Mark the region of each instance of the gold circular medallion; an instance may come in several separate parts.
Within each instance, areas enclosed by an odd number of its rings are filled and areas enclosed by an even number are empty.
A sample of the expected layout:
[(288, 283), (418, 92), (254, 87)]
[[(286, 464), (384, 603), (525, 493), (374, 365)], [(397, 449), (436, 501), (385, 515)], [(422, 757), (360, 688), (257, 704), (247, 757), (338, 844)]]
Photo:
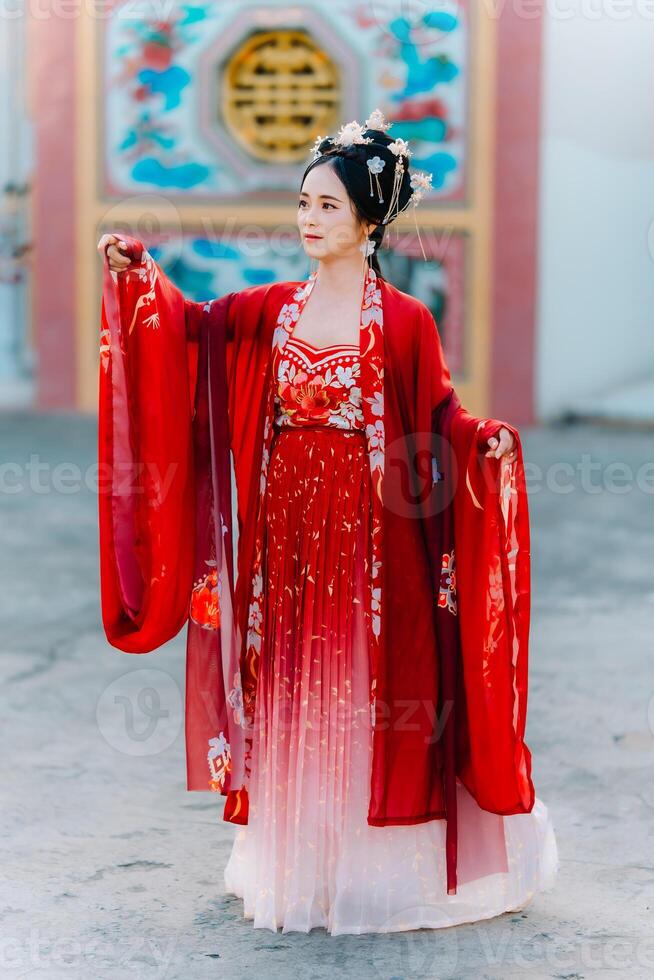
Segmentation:
[(325, 135), (334, 129), (340, 116), (341, 96), (340, 72), (333, 60), (306, 31), (291, 29), (278, 29), (251, 34), (234, 53), (225, 67), (222, 88), (222, 105), (225, 123), (233, 138), (255, 158), (273, 163), (293, 162), (306, 159), (317, 135)]

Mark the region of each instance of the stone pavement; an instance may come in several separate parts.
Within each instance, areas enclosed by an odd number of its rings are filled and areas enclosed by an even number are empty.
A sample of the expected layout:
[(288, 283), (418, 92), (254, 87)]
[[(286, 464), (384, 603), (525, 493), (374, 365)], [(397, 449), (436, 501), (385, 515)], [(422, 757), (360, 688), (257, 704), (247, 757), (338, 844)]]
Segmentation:
[(448, 930), (330, 938), (323, 929), (306, 934), (253, 930), (238, 899), (223, 894), (222, 872), (236, 828), (221, 820), (222, 798), (185, 791), (181, 695), (183, 689), (184, 631), (164, 648), (136, 659), (107, 645), (99, 619), (96, 498), (92, 490), (96, 429), (93, 417), (0, 414), (2, 480), (0, 493), (2, 722), (2, 880), (0, 886), (0, 977), (198, 979), (252, 977), (333, 978), (637, 978), (654, 976), (654, 778), (652, 635), (654, 631), (654, 441), (651, 433), (585, 425), (521, 430), (529, 474), (534, 586), (528, 731), (538, 795), (551, 808), (562, 865), (555, 889), (538, 897), (522, 912)]

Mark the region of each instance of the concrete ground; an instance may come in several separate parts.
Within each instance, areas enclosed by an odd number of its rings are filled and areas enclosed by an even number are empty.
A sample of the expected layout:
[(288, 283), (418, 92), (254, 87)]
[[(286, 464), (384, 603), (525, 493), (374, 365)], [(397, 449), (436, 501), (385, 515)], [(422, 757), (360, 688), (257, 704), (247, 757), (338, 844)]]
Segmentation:
[(648, 978), (654, 975), (654, 716), (652, 652), (654, 625), (654, 440), (651, 434), (589, 425), (521, 431), (529, 473), (534, 585), (528, 739), (534, 758), (537, 793), (551, 809), (562, 865), (554, 891), (540, 895), (523, 912), (449, 930), (343, 937), (255, 930), (242, 916), (241, 900), (223, 894), (222, 872), (236, 828), (221, 820), (222, 798), (185, 792), (181, 698), (184, 664), (184, 633), (159, 651), (138, 658), (118, 652), (106, 643), (99, 618), (96, 499), (91, 489), (96, 432), (94, 418), (0, 414), (1, 475), (0, 514), (0, 636), (2, 681), (0, 969), (1, 977), (96, 978), (195, 978), (288, 977), (316, 980), (336, 976), (388, 978)]

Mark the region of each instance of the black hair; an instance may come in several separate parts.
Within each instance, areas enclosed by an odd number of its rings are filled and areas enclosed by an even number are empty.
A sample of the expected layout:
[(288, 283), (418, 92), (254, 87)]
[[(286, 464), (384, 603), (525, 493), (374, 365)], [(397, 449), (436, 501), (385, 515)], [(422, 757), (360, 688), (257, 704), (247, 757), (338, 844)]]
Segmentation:
[[(411, 178), (406, 155), (397, 156), (387, 147), (395, 141), (380, 130), (365, 129), (362, 136), (373, 140), (369, 143), (354, 143), (343, 146), (336, 144), (332, 137), (327, 137), (316, 147), (319, 154), (307, 166), (302, 176), (301, 187), (309, 172), (317, 166), (329, 164), (345, 187), (359, 221), (375, 223), (376, 227), (371, 231), (369, 237), (375, 244), (375, 250), (370, 257), (370, 264), (377, 274), (381, 275), (378, 253), (384, 238), (387, 224), (381, 223), (388, 210), (392, 193), (396, 162), (400, 158), (404, 171), (400, 185), (397, 212), (404, 210), (411, 198), (412, 190), (410, 182)], [(373, 194), (370, 193), (371, 178), (367, 160), (375, 156), (380, 157), (384, 164), (382, 171), (377, 175), (382, 192), (383, 201), (379, 202), (376, 178), (372, 178)], [(393, 207), (393, 217), (397, 210)]]

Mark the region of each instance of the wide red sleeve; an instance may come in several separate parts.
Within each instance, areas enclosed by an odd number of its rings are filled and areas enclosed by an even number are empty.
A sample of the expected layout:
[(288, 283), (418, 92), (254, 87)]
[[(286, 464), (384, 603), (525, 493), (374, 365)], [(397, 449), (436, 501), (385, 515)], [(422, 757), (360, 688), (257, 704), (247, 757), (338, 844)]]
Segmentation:
[(151, 651), (176, 635), (187, 619), (193, 576), (194, 544), (194, 486), (192, 428), (193, 401), (197, 364), (196, 304), (188, 303), (137, 239), (122, 236), (128, 243), (133, 264), (124, 273), (112, 273), (105, 258), (101, 320), (98, 447), (99, 469), (99, 540), (102, 619), (108, 642), (125, 652), (140, 653)]
[[(451, 541), (441, 549), (440, 560), (437, 605), (442, 618), (456, 620), (458, 651), (455, 677), (448, 678), (456, 711), (456, 773), (483, 809), (502, 814), (529, 812), (534, 802), (530, 752), (524, 741), (528, 690), (528, 649), (530, 610), (530, 528), (522, 443), (518, 428), (502, 420), (474, 417), (462, 406), (450, 379), (436, 323), (425, 307), (421, 327), (421, 360), (419, 366), (431, 406), (433, 434), (437, 441), (440, 459), (434, 459), (434, 478), (444, 477), (451, 522)], [(496, 435), (503, 425), (515, 436), (515, 459), (485, 457), (490, 435)]]
[(454, 500), (454, 514), (456, 553), (456, 584), (460, 614), (462, 661), (465, 696), (467, 753), (460, 776), (483, 808), (505, 814), (531, 811), (535, 797), (531, 774), (531, 756), (525, 740), (528, 687), (528, 653), (530, 610), (530, 529), (522, 445), (518, 430), (504, 422), (516, 439), (517, 456), (513, 461), (484, 456), (489, 435), (497, 433), (498, 420), (476, 419), (460, 407), (452, 421), (452, 444), (459, 472)]

